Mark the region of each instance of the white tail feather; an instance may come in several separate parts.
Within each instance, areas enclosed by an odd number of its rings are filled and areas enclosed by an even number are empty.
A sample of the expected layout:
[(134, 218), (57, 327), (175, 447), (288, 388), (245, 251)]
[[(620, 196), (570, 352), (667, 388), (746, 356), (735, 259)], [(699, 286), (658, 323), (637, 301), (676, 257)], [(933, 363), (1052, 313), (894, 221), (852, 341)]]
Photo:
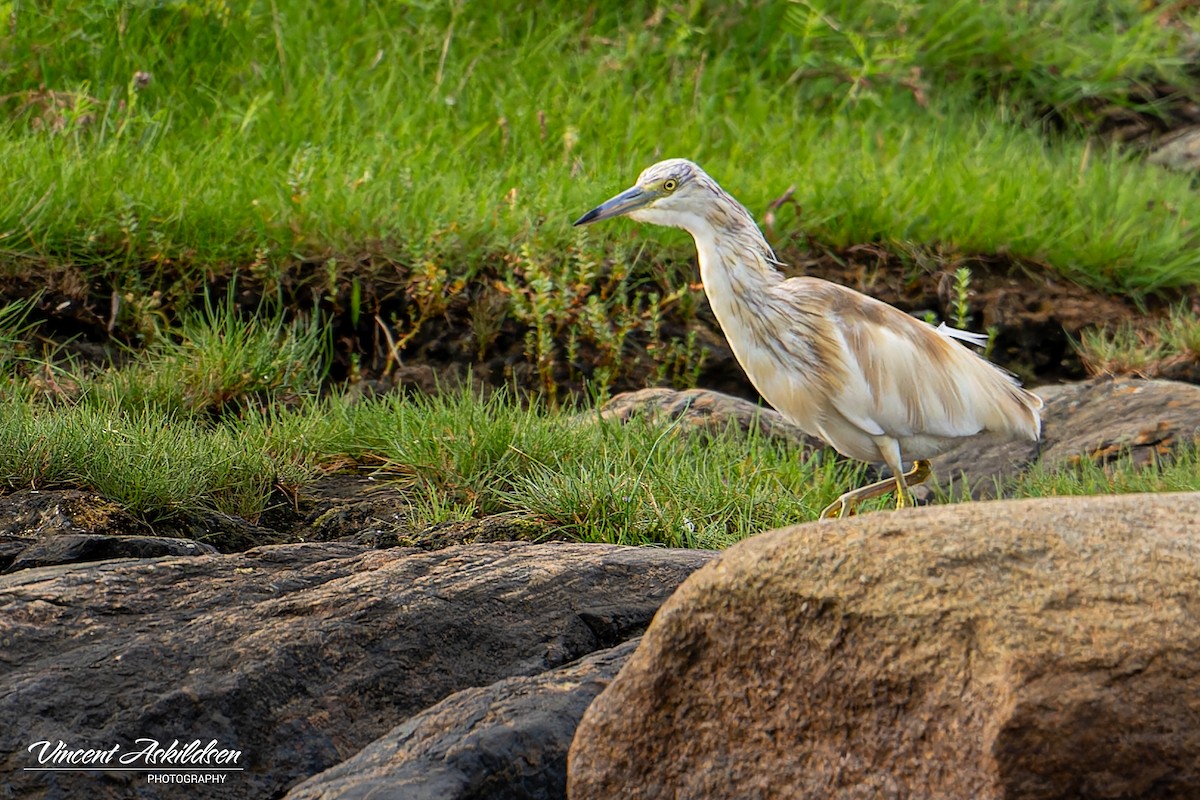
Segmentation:
[(979, 347), (986, 347), (989, 337), (987, 334), (976, 333), (947, 326), (945, 322), (941, 322), (936, 329), (936, 333), (946, 338), (960, 340)]

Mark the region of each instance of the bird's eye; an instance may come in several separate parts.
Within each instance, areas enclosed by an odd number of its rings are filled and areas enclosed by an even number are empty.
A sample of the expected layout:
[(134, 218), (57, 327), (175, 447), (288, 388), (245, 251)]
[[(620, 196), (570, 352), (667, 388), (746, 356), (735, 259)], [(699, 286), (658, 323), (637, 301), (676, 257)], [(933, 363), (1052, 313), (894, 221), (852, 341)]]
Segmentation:
[(672, 192), (678, 187), (678, 182), (674, 179), (667, 179), (662, 185), (663, 190), (667, 192)]

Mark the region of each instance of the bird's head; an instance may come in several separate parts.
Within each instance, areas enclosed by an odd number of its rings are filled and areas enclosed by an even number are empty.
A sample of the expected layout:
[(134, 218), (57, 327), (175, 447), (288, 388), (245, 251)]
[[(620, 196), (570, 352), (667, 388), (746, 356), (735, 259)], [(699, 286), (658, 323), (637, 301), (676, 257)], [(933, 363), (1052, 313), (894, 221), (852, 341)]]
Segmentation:
[(682, 228), (695, 232), (718, 194), (723, 194), (712, 179), (697, 165), (685, 159), (670, 159), (653, 164), (642, 172), (634, 186), (619, 194), (580, 217), (574, 224), (578, 226), (622, 215), (644, 222)]

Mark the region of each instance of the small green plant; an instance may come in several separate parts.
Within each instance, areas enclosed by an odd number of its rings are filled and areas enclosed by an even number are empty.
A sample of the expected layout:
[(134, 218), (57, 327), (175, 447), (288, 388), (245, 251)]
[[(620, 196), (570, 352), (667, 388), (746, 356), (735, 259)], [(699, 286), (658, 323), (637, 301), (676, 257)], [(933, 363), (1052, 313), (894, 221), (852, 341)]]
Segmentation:
[(409, 524), (418, 528), (450, 522), (463, 522), (477, 518), (480, 510), (468, 499), (463, 500), (433, 487), (421, 487), (413, 492)]
[(557, 402), (557, 385), (560, 378), (585, 381), (603, 398), (613, 383), (638, 363), (631, 356), (631, 345), (635, 341), (648, 352), (659, 376), (681, 382), (694, 381), (703, 356), (692, 337), (681, 343), (677, 340), (660, 347), (663, 312), (691, 290), (684, 285), (664, 297), (654, 288), (636, 288), (624, 260), (617, 259), (605, 269), (587, 247), (582, 236), (560, 256), (543, 254), (527, 242), (510, 268), (504, 287), (515, 320), (527, 326), (526, 353), (536, 366), (540, 386), (552, 405)]
[[(700, 345), (697, 330), (692, 327), (685, 338), (673, 337), (665, 343), (648, 345), (650, 353), (656, 364), (654, 383), (658, 385), (668, 385), (677, 389), (689, 389), (697, 387), (708, 352)], [(656, 325), (652, 330), (658, 330)]]
[(73, 89), (65, 90), (54, 90), (43, 87), (14, 92), (0, 97), (0, 106), (7, 106), (11, 119), (25, 119), (30, 130), (40, 134), (46, 133), (77, 138), (96, 124), (100, 103), (91, 93), (89, 84), (85, 82)]
[(962, 330), (969, 330), (972, 316), (970, 310), (970, 293), (971, 271), (968, 267), (962, 266), (955, 271), (951, 312), (954, 326)]
[[(955, 270), (951, 294), (948, 301), (950, 325), (961, 331), (971, 332), (972, 318), (970, 299), (971, 269), (964, 266)], [(994, 347), (998, 329), (994, 326), (989, 326), (985, 332), (986, 339), (973, 334), (970, 338), (973, 344), (983, 347), (983, 354), (985, 358), (990, 356)], [(932, 310), (927, 310), (920, 316), (926, 323), (936, 326), (940, 324), (938, 314)]]
[(509, 314), (509, 292), (491, 285), (485, 285), (475, 293), (468, 307), (468, 314), (476, 348), (476, 356), (481, 362), (500, 333)]
[(446, 265), (440, 258), (431, 256), (422, 260), (410, 270), (405, 295), (408, 303), (407, 326), (396, 342), (396, 349), (401, 350), (418, 334), (426, 323), (445, 314), (451, 303), (463, 293), (467, 285), (467, 276), (451, 277)]

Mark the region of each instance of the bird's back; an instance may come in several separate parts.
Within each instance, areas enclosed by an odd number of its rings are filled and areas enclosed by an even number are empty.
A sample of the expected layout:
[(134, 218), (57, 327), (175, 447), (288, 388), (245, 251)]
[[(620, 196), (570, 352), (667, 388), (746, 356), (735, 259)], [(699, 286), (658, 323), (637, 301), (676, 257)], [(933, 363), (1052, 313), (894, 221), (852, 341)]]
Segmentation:
[(849, 456), (864, 460), (878, 460), (877, 436), (897, 439), (905, 459), (931, 458), (965, 437), (988, 431), (1003, 438), (1039, 438), (1041, 398), (1023, 389), (1013, 377), (926, 323), (854, 290), (814, 278), (792, 278), (769, 287), (754, 310), (726, 310), (722, 324), (740, 362), (764, 398), (785, 416)]
[(799, 278), (783, 282), (778, 290), (804, 299), (800, 304), (825, 308), (825, 318), (836, 333), (841, 349), (837, 363), (841, 368), (840, 380), (831, 383), (830, 402), (837, 414), (870, 435), (884, 435), (897, 439), (906, 458), (928, 458), (949, 447), (957, 439), (986, 431), (1006, 438), (1039, 438), (1041, 398), (1021, 388), (1014, 377), (930, 325), (880, 301), (850, 289), (817, 279)]

